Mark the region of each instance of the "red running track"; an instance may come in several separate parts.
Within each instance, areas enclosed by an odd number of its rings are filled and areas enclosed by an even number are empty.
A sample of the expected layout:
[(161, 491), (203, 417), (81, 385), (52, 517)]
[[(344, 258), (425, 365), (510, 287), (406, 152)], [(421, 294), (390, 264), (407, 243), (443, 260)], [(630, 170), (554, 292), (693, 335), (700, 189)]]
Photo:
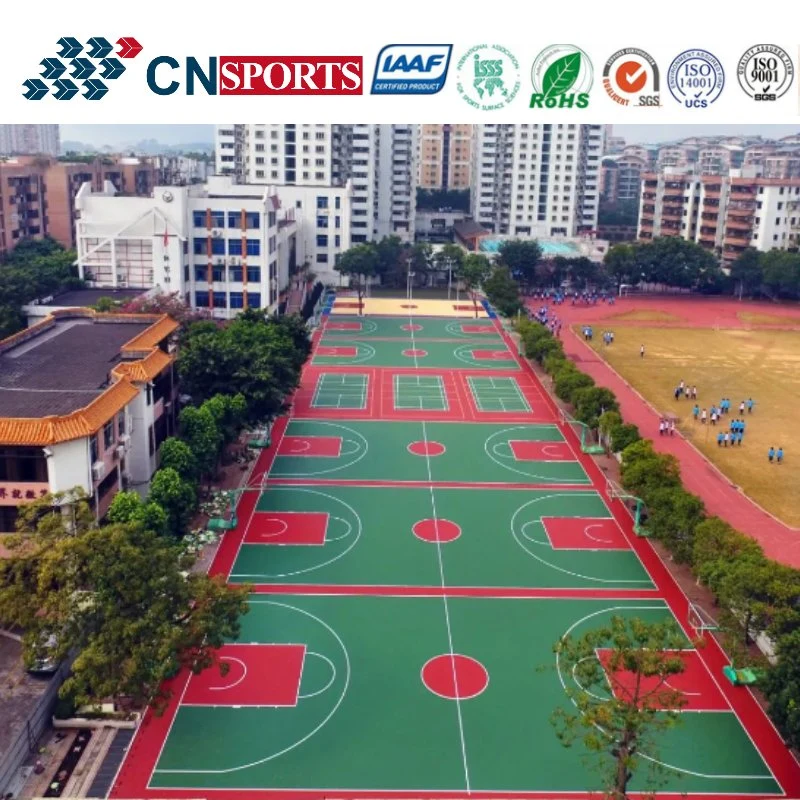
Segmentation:
[[(760, 543), (769, 558), (800, 569), (800, 530), (790, 527), (768, 513), (740, 491), (683, 437), (649, 437), (647, 433), (657, 430), (660, 415), (614, 370), (571, 330), (570, 325), (607, 318), (626, 311), (656, 308), (682, 318), (684, 324), (712, 326), (722, 319), (725, 326), (743, 326), (734, 312), (742, 310), (780, 315), (797, 316), (800, 325), (800, 310), (764, 304), (740, 304), (736, 301), (713, 301), (685, 300), (628, 298), (618, 301), (613, 307), (602, 303), (591, 307), (566, 303), (556, 307), (557, 316), (564, 323), (561, 337), (565, 352), (578, 363), (580, 369), (590, 375), (598, 385), (611, 389), (618, 398), (622, 415), (626, 421), (636, 424), (646, 437), (652, 438), (657, 451), (674, 455), (680, 461), (682, 480), (687, 490), (701, 497), (709, 513), (718, 516)], [(534, 299), (527, 304), (536, 311), (543, 303)], [(653, 326), (651, 322), (640, 322), (645, 326)]]

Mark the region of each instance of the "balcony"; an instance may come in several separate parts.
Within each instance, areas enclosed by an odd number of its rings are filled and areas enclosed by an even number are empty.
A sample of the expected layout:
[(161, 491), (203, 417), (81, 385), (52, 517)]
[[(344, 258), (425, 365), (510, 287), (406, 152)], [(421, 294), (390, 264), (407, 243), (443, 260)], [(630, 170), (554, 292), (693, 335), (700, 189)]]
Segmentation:
[(723, 240), (724, 247), (745, 248), (750, 246), (750, 241), (749, 237), (742, 236), (735, 232), (730, 233), (726, 230), (725, 236)]
[(700, 232), (698, 239), (699, 243), (705, 245), (707, 244), (713, 246), (716, 242), (716, 237), (715, 233), (703, 231)]
[(664, 212), (661, 216), (662, 220), (667, 220), (675, 222), (681, 222), (683, 219), (683, 214), (679, 213), (670, 212), (672, 213)]
[(727, 220), (725, 226), (726, 230), (743, 231), (751, 232), (753, 217), (741, 219), (737, 218), (731, 218)]
[(755, 199), (755, 192), (752, 186), (738, 186), (733, 184), (730, 190), (732, 199), (738, 200), (752, 198), (750, 199)]
[(712, 191), (706, 190), (703, 195), (705, 200), (715, 200), (719, 201), (721, 195), (719, 189)]

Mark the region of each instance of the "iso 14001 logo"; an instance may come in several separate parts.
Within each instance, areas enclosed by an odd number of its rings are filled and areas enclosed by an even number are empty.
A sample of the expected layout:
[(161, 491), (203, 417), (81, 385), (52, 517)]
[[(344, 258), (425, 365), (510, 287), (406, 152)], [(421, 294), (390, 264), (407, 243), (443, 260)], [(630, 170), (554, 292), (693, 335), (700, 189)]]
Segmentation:
[(521, 84), (518, 59), (507, 49), (499, 45), (478, 45), (473, 47), (462, 56), (457, 65), (457, 90), (464, 100), (474, 108), (484, 111), (501, 109), (509, 104), (517, 94)]
[(737, 68), (737, 76), (741, 87), (746, 94), (756, 101), (774, 101), (783, 96), (790, 89), (794, 76), (794, 66), (790, 56), (779, 46), (767, 44), (761, 44), (749, 48), (740, 59)]
[(668, 86), (675, 100), (688, 109), (704, 109), (716, 101), (721, 94), (725, 81), (724, 71), (719, 59), (706, 50), (695, 49), (685, 51), (677, 56), (670, 65), (668, 75)]

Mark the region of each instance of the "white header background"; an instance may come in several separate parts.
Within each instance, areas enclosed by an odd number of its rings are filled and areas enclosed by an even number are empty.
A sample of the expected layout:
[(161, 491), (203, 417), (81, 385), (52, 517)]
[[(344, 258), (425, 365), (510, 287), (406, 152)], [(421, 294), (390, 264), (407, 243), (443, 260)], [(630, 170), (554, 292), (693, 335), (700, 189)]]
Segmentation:
[[(233, 122), (372, 123), (584, 122), (628, 124), (796, 123), (800, 131), (800, 2), (745, 3), (741, 2), (591, 2), (584, 0), (545, 2), (398, 0), (386, 2), (300, 0), (227, 3), (138, 0), (134, 2), (45, 2), (7, 4), (0, 20), (0, 123), (229, 123)], [(151, 59), (164, 55), (183, 61), (192, 55), (204, 66), (209, 56), (360, 55), (364, 58), (364, 94), (350, 97), (208, 96), (202, 89), (188, 97), (182, 88), (171, 96), (157, 96), (146, 86), (146, 68)], [(107, 96), (95, 102), (80, 96), (57, 102), (50, 94), (37, 102), (24, 99), (22, 81), (40, 75), (39, 61), (58, 52), (57, 40), (70, 35), (85, 43), (91, 36), (103, 36), (115, 43), (122, 36), (134, 36), (144, 48), (136, 58), (124, 61), (127, 72), (111, 84)], [(390, 43), (453, 43), (453, 52), (446, 85), (439, 94), (378, 96), (369, 94), (378, 51)], [(594, 82), (587, 109), (529, 110), (531, 64), (538, 53), (550, 44), (573, 44), (585, 51), (593, 62)], [(457, 92), (456, 64), (463, 53), (477, 44), (499, 44), (509, 49), (520, 62), (521, 87), (513, 102), (501, 110), (483, 112), (470, 107)], [(642, 48), (654, 57), (661, 71), (661, 108), (623, 107), (610, 100), (602, 85), (602, 66), (613, 53), (625, 47)], [(693, 48), (707, 49), (723, 63), (726, 84), (718, 100), (706, 109), (685, 109), (672, 96), (667, 85), (668, 66), (678, 53)], [(760, 43), (779, 45), (791, 55), (796, 73), (789, 93), (775, 102), (755, 102), (741, 90), (735, 73), (739, 59), (749, 47)], [(169, 69), (161, 67), (158, 79), (168, 83)], [(183, 69), (174, 71), (172, 78), (184, 82)]]

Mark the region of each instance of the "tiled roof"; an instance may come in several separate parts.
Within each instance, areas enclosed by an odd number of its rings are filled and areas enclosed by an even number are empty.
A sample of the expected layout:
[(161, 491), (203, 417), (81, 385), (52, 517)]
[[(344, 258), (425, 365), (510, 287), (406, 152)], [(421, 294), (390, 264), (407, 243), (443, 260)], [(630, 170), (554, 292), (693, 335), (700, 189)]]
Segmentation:
[(10, 445), (46, 446), (87, 436), (96, 432), (138, 395), (139, 390), (128, 381), (123, 379), (116, 382), (86, 407), (65, 416), (54, 416), (38, 418), (0, 418), (0, 443)]
[(149, 350), (158, 345), (161, 341), (180, 327), (179, 323), (174, 320), (167, 315), (162, 315), (157, 322), (135, 337), (125, 344), (122, 349), (123, 352)]
[(142, 382), (149, 381), (156, 377), (174, 358), (160, 349), (156, 349), (143, 359), (135, 361), (123, 362), (118, 365), (111, 371), (120, 378), (126, 377), (130, 380), (136, 382)]

